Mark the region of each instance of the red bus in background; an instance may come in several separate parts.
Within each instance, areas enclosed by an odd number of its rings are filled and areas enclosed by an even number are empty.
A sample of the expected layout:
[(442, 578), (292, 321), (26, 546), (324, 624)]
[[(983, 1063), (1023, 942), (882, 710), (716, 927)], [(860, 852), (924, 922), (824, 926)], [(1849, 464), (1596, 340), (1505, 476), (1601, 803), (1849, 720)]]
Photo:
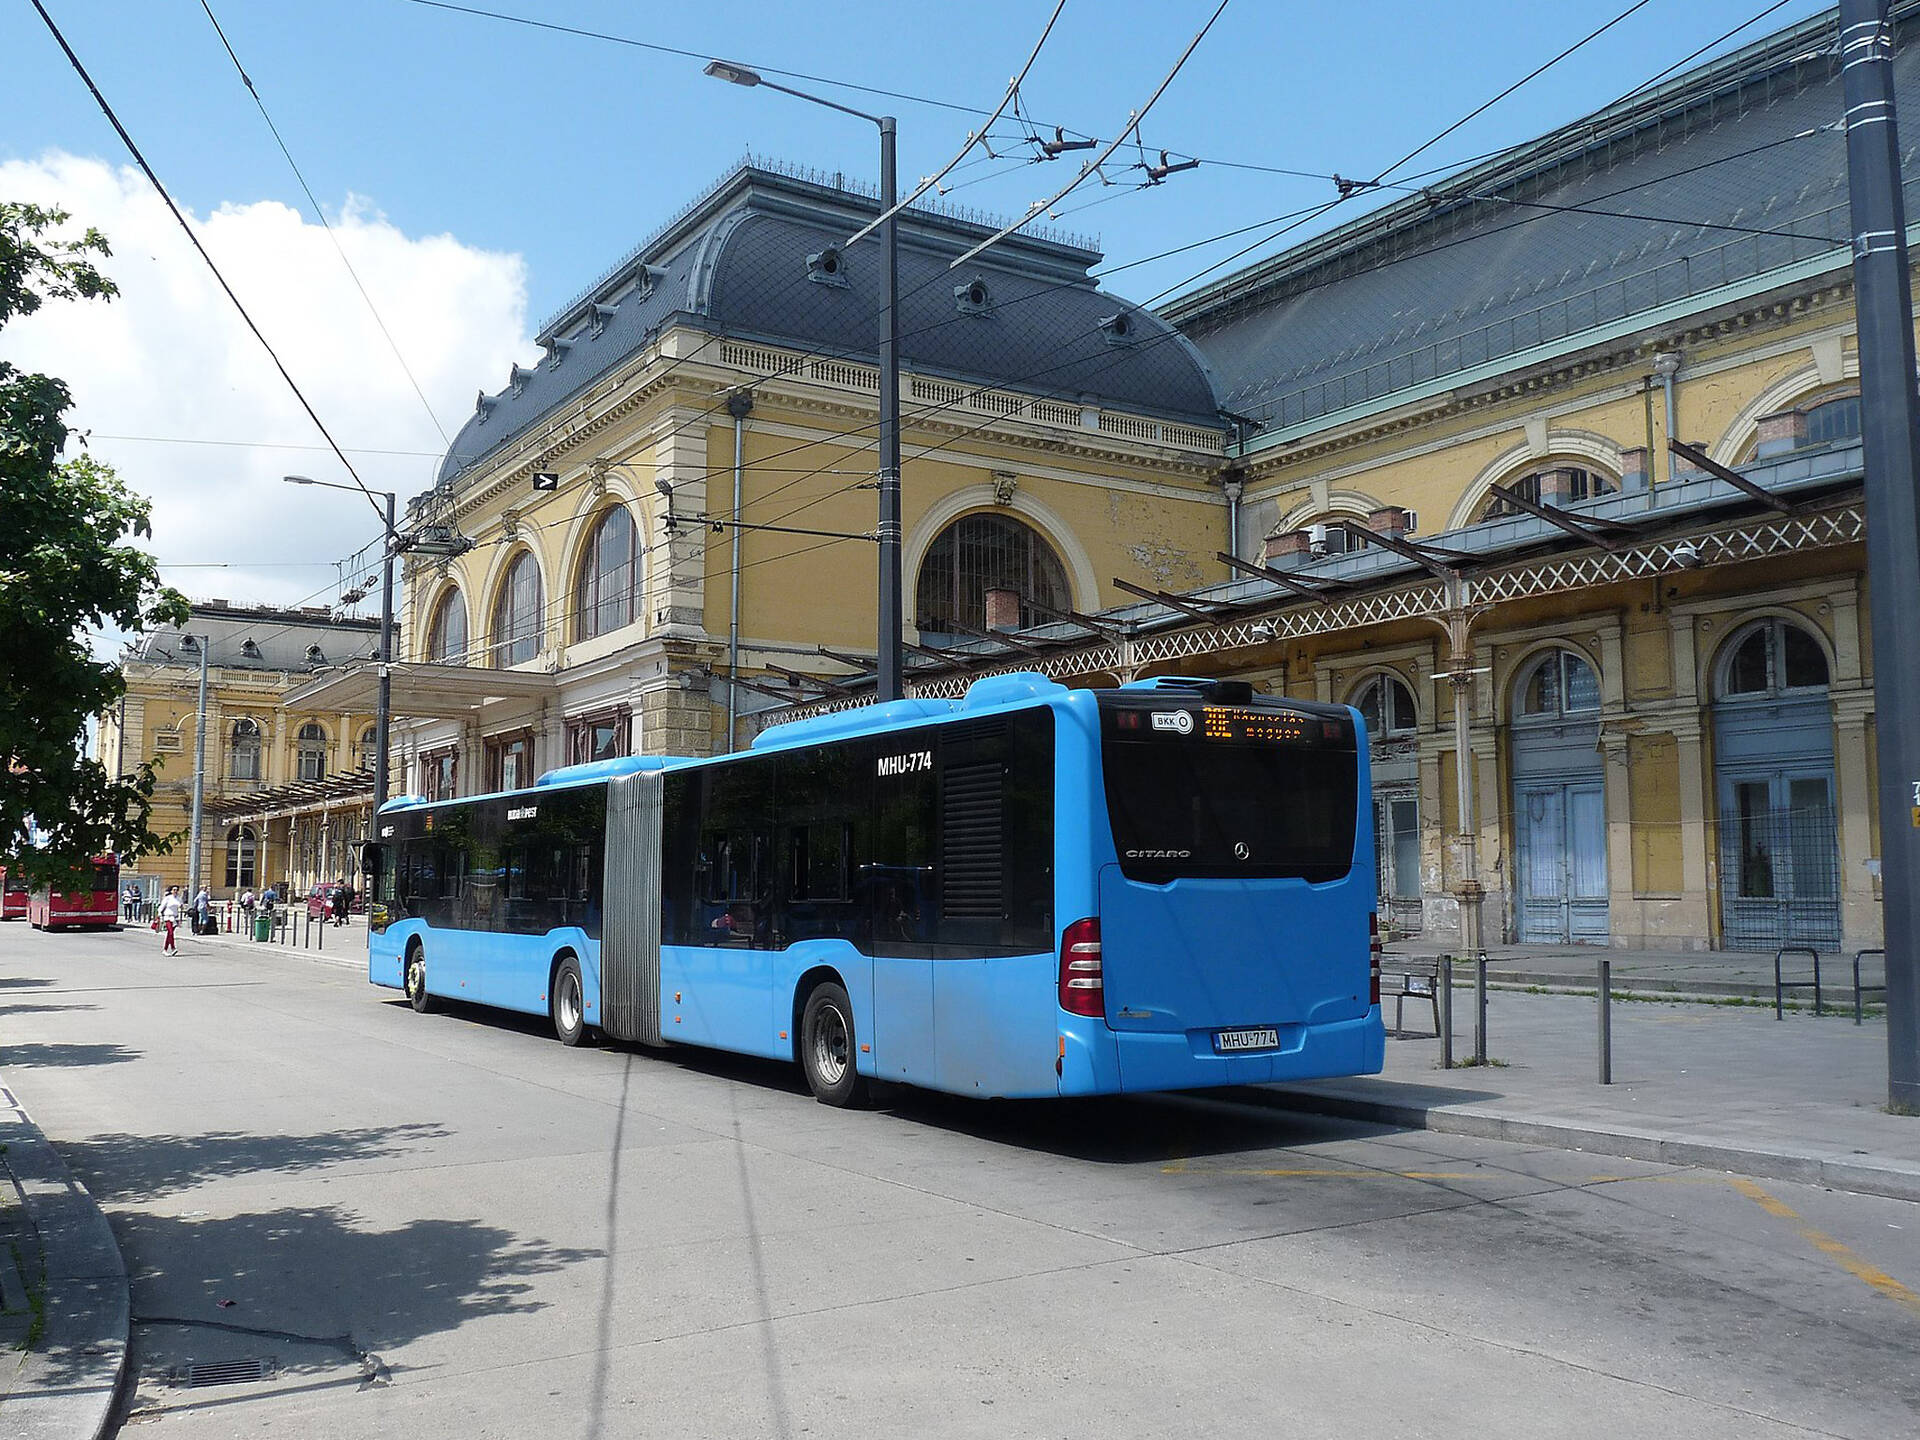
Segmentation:
[(87, 866), (80, 868), (59, 890), (43, 886), (31, 892), (28, 901), (27, 919), (34, 928), (49, 930), (72, 927), (110, 927), (118, 924), (120, 900), (119, 866), (116, 856), (110, 854), (97, 857)]
[(11, 920), (27, 917), (29, 894), (17, 866), (11, 870), (0, 865), (0, 920)]

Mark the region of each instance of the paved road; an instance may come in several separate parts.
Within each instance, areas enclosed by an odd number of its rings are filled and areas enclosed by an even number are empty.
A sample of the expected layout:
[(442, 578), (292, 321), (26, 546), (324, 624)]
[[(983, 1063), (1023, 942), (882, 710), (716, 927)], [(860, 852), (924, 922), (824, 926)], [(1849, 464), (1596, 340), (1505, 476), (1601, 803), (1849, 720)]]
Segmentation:
[[(472, 1011), (417, 1016), (334, 961), (208, 945), (166, 962), (148, 933), (45, 937), (13, 924), (0, 931), (0, 1058), (9, 1081), (107, 1209), (133, 1274), (135, 1384), (128, 1434), (394, 1436), (1101, 1436), (1445, 1435), (1892, 1436), (1920, 1427), (1920, 1206), (1428, 1132), (1404, 1134), (1278, 1112), (1237, 1096), (998, 1106), (906, 1094), (863, 1114), (818, 1107), (782, 1068), (687, 1052), (563, 1051), (540, 1026)], [(271, 1377), (219, 1387), (168, 1384), (171, 1370), (270, 1361)]]

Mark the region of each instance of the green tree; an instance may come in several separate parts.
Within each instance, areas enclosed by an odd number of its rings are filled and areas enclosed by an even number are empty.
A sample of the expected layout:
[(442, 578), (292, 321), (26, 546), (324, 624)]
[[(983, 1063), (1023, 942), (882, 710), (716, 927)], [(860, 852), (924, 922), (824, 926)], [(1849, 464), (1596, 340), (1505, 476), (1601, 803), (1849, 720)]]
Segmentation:
[[(93, 660), (87, 636), (108, 624), (130, 630), (158, 623), (185, 623), (184, 597), (160, 584), (156, 559), (127, 540), (150, 537), (149, 504), (124, 486), (109, 467), (82, 453), (62, 460), (71, 433), (63, 419), (72, 401), (65, 383), (0, 361), (0, 855), (11, 855), (32, 882), (54, 878), (95, 853), (112, 850), (126, 857), (168, 848), (172, 838), (151, 831), (154, 767), (147, 763), (119, 778), (84, 753), (84, 726), (119, 700), (125, 685), (118, 667)], [(110, 254), (106, 239), (90, 227), (80, 238), (64, 238), (65, 211), (0, 201), (0, 329), (51, 300), (111, 299), (118, 291), (90, 258)], [(25, 847), (30, 821), (51, 835), (46, 850)]]

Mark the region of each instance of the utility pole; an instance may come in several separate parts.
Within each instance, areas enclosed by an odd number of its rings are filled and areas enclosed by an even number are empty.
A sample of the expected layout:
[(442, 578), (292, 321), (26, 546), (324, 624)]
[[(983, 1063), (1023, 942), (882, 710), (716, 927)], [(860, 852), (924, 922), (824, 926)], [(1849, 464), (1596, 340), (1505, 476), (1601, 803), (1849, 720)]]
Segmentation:
[(1894, 95), (1889, 0), (1840, 0), (1839, 15), (1861, 392), (1880, 809), (1880, 841), (1887, 991), (1889, 1103), (1920, 1107), (1920, 846), (1920, 672), (1908, 659), (1912, 638), (1920, 628), (1920, 514), (1916, 510), (1916, 353)]
[(197, 642), (200, 660), (198, 683), (196, 745), (190, 828), (190, 847), (187, 897), (190, 902), (198, 893), (201, 876), (205, 774), (210, 635), (202, 635)]
[(882, 303), (885, 315), (879, 359), (879, 512), (878, 519), (879, 619), (877, 639), (877, 697), (882, 703), (903, 697), (903, 636), (899, 320), (897, 293), (898, 242), (895, 117), (885, 115), (878, 120), (881, 147), (880, 208), (886, 218), (882, 226)]
[(385, 495), (382, 582), (382, 600), (376, 726), (375, 788), (370, 834), (378, 834), (378, 811), (389, 797), (389, 761), (391, 718), (391, 674), (394, 655), (394, 623), (393, 608), (394, 562), (397, 539), (395, 528), (396, 495), (388, 491)]

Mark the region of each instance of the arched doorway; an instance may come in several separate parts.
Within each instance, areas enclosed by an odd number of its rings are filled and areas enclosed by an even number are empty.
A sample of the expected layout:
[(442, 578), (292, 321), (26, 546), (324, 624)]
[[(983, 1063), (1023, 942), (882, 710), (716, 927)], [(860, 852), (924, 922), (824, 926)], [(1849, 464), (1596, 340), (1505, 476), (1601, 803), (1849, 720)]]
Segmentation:
[(1603, 759), (1598, 748), (1600, 693), (1597, 675), (1587, 661), (1571, 650), (1555, 648), (1525, 667), (1515, 685), (1511, 733), (1516, 899), (1516, 937), (1523, 943), (1605, 943), (1609, 934)]
[(1400, 680), (1388, 675), (1378, 675), (1365, 682), (1349, 702), (1361, 712), (1369, 736), (1371, 777), (1375, 812), (1376, 855), (1380, 903), (1395, 934), (1417, 934), (1423, 927), (1418, 789), (1417, 717), (1412, 693)]
[(1825, 652), (1811, 633), (1790, 621), (1770, 617), (1734, 633), (1720, 652), (1713, 678), (1713, 724), (1718, 811), (1722, 942), (1727, 949), (1767, 950), (1790, 944), (1836, 949), (1841, 943), (1838, 846), (1835, 825), (1833, 739)]
[(225, 888), (232, 893), (253, 887), (256, 881), (256, 841), (254, 831), (250, 826), (241, 825), (229, 828), (226, 839)]

